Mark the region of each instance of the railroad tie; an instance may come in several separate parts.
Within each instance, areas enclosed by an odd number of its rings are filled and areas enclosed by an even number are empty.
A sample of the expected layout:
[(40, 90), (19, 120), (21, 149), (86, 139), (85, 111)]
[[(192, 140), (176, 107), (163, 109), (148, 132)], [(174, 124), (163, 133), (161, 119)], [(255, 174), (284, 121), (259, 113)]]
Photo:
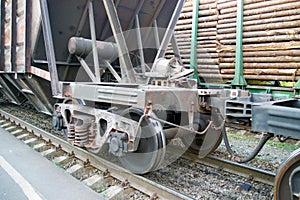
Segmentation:
[(111, 187), (110, 187), (106, 190), (101, 193), (105, 198), (105, 199), (110, 200), (115, 200), (124, 199), (124, 188), (123, 188), (119, 186), (115, 185)]

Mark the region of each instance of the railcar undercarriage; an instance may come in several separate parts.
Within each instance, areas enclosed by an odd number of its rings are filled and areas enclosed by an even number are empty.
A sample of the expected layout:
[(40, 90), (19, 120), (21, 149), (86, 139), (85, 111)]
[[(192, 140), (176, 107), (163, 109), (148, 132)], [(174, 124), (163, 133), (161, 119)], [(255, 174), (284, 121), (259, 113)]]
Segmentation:
[[(163, 164), (167, 146), (169, 141), (175, 138), (182, 138), (183, 143), (204, 157), (218, 146), (222, 137), (220, 128), (224, 125), (223, 118), (212, 119), (211, 114), (216, 108), (207, 103), (211, 95), (208, 91), (203, 93), (197, 89), (197, 82), (189, 77), (194, 70), (184, 68), (181, 62), (173, 33), (175, 25), (183, 5), (184, 1), (168, 1), (172, 9), (166, 7), (165, 3), (158, 3), (162, 10), (169, 11), (162, 16), (154, 16), (152, 24), (145, 25), (149, 20), (143, 17), (143, 13), (155, 8), (142, 0), (137, 6), (130, 2), (129, 6), (136, 6), (136, 13), (132, 18), (131, 29), (124, 31), (124, 19), (119, 18), (115, 3), (110, 0), (105, 0), (102, 7), (106, 12), (111, 30), (111, 37), (104, 40), (99, 39), (94, 14), (96, 3), (87, 1), (87, 6), (90, 36), (86, 37), (75, 35), (71, 36), (68, 42), (68, 48), (69, 58), (76, 60), (81, 66), (76, 75), (76, 80), (71, 82), (61, 81), (54, 88), (61, 93), (57, 95), (64, 102), (55, 104), (53, 118), (53, 127), (60, 130), (64, 130), (69, 142), (98, 154), (107, 145), (109, 153), (120, 160), (124, 167), (135, 173), (142, 174), (156, 169)], [(164, 58), (165, 51), (171, 41), (175, 57), (168, 59)], [(43, 30), (50, 30), (50, 25), (43, 23)], [(51, 51), (46, 49), (47, 58), (51, 58)], [(44, 13), (43, 17), (45, 23), (48, 16)]]
[[(68, 141), (75, 145), (86, 148), (90, 151), (97, 153), (106, 145), (108, 145), (110, 153), (114, 156), (118, 157), (123, 165), (128, 169), (136, 173), (144, 173), (155, 170), (163, 163), (167, 141), (177, 138), (182, 138), (183, 142), (188, 146), (199, 152), (199, 155), (204, 157), (216, 148), (219, 144), (221, 140), (221, 128), (224, 124), (221, 118), (211, 122), (210, 107), (206, 105), (206, 113), (200, 114), (201, 103), (198, 89), (149, 85), (101, 84), (64, 83), (63, 87), (65, 92), (73, 97), (66, 99), (64, 103), (55, 105), (55, 112), (53, 116), (53, 126), (57, 129), (63, 129), (66, 134)], [(106, 104), (106, 108), (100, 108), (92, 107), (83, 103), (85, 101), (78, 101), (75, 99), (83, 99), (89, 102), (102, 104)]]
[[(179, 0), (146, 1), (142, 0), (72, 0), (27, 0), (23, 2), (1, 0), (1, 56), (0, 91), (13, 103), (20, 104), (26, 100), (30, 101), (38, 111), (49, 114), (53, 113), (53, 129), (63, 130), (69, 142), (99, 155), (105, 148), (114, 158), (118, 158), (123, 166), (134, 173), (142, 174), (152, 171), (173, 161), (181, 154), (166, 159), (168, 144), (178, 139), (186, 146), (181, 153), (188, 149), (197, 153), (202, 158), (216, 149), (224, 137), (225, 147), (229, 146), (224, 128), (225, 116), (250, 121), (254, 124), (253, 131), (267, 132), (249, 159), (239, 159), (240, 163), (253, 158), (270, 138), (274, 136), (285, 139), (291, 136), (299, 140), (299, 100), (295, 99), (264, 104), (252, 109), (260, 99), (272, 100), (269, 95), (256, 95), (257, 101), (252, 100), (248, 92), (234, 89), (227, 90), (219, 89), (198, 89), (197, 80), (189, 78), (193, 75), (198, 79), (198, 73), (183, 66), (179, 49), (174, 32), (175, 26), (185, 1)], [(280, 169), (275, 181), (275, 198), (299, 198), (299, 150), (296, 150)], [(195, 1), (195, 16), (193, 29), (198, 29), (198, 1)], [(197, 54), (197, 45), (193, 45), (194, 53)], [(235, 81), (234, 86), (245, 86)], [(230, 148), (228, 148), (229, 153), (234, 154)], [(194, 35), (197, 41), (197, 31)], [(287, 197), (284, 193), (289, 190)]]

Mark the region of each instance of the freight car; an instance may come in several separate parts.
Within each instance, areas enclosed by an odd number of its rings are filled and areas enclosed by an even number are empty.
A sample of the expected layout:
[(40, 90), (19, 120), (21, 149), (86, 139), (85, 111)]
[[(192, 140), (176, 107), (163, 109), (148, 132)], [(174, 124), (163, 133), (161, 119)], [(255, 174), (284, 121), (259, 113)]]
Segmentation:
[[(240, 90), (207, 89), (207, 86), (200, 83), (200, 90), (197, 80), (198, 71), (184, 67), (187, 61), (180, 56), (182, 49), (174, 31), (184, 4), (184, 0), (143, 1), (119, 0), (76, 0), (72, 1), (64, 0), (1, 0), (1, 23), (0, 90), (12, 103), (20, 104), (27, 100), (38, 110), (53, 116), (53, 128), (64, 132), (68, 141), (73, 144), (99, 155), (105, 150), (118, 159), (125, 168), (137, 174), (147, 173), (169, 163), (171, 159), (165, 159), (168, 143), (179, 137), (187, 147), (204, 157), (218, 147), (224, 134), (224, 102), (230, 97), (247, 96), (248, 92)], [(289, 168), (282, 168), (278, 181), (277, 194), (286, 193), (285, 182), (289, 183), (290, 194), (297, 194), (298, 174), (299, 152), (295, 152), (287, 161)], [(270, 128), (257, 126), (257, 131)], [(233, 86), (243, 86), (243, 84), (237, 83)], [(194, 8), (198, 8), (199, 1), (195, 4)], [(270, 129), (271, 134), (279, 134)], [(170, 43), (173, 50), (167, 49)], [(264, 109), (259, 105), (257, 109)], [(189, 78), (194, 74), (194, 79)]]
[(7, 96), (11, 102), (20, 104), (27, 99), (39, 111), (53, 115), (53, 128), (64, 132), (69, 142), (97, 154), (101, 154), (101, 150), (107, 148), (111, 155), (119, 159), (123, 166), (134, 173), (142, 174), (156, 169), (165, 162), (166, 147), (169, 141), (176, 137), (183, 137), (186, 145), (200, 151), (199, 155), (205, 156), (216, 148), (221, 140), (221, 128), (224, 124), (221, 117), (212, 118), (211, 112), (219, 112), (208, 103), (213, 92), (206, 90), (198, 90), (196, 81), (189, 78), (194, 70), (184, 68), (178, 56), (169, 59), (163, 58), (169, 42), (173, 44), (175, 55), (178, 50), (173, 32), (178, 18), (184, 4), (184, 0), (146, 1), (118, 0), (105, 0), (101, 1), (79, 0), (74, 1), (62, 0), (51, 1), (41, 0), (19, 0), (7, 1), (1, 0), (1, 72), (0, 76), (1, 92)]

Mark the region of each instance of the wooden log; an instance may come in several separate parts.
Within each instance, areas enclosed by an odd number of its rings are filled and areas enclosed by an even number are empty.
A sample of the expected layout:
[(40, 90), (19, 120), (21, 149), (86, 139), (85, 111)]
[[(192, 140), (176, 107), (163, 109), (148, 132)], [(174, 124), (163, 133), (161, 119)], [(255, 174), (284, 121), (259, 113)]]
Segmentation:
[[(198, 32), (198, 36), (200, 37), (211, 36), (216, 36), (217, 34), (216, 30), (214, 27), (213, 30), (202, 29), (201, 31), (199, 28)], [(176, 37), (178, 35), (190, 35), (192, 34), (192, 30), (176, 30), (175, 33)]]
[[(266, 69), (270, 69), (274, 68), (279, 69), (289, 69), (293, 68), (295, 69), (300, 68), (300, 63), (273, 63), (267, 62), (269, 63), (244, 63), (244, 69), (252, 69), (257, 68)], [(234, 68), (235, 67), (235, 63), (231, 62), (233, 63), (220, 63), (219, 66), (220, 69), (230, 68)]]
[[(211, 16), (203, 17), (199, 17), (199, 23), (204, 23), (213, 21), (217, 21), (218, 17), (215, 15)], [(192, 24), (193, 19), (191, 18), (185, 18), (183, 19), (179, 19), (176, 25), (176, 26), (188, 24)]]
[[(217, 7), (216, 1), (213, 1), (209, 3), (204, 3), (201, 1), (200, 0), (199, 9), (200, 10), (214, 9), (218, 8)], [(193, 10), (194, 2), (189, 2), (185, 3), (183, 8), (182, 11), (183, 12), (192, 12)]]
[(245, 75), (245, 78), (248, 80), (257, 80), (274, 81), (297, 81), (300, 77), (298, 76), (290, 76), (270, 75)]
[(206, 69), (198, 68), (198, 72), (202, 75), (203, 74), (220, 74), (220, 71), (217, 69)]
[(234, 75), (229, 74), (231, 75), (216, 74), (199, 74), (199, 78), (200, 77), (207, 79), (233, 79)]
[[(296, 34), (297, 35), (285, 35), (273, 36), (259, 37), (247, 38), (243, 38), (243, 44), (252, 43), (259, 43), (274, 42), (291, 41), (299, 41), (300, 39), (300, 35)], [(222, 44), (235, 44), (236, 42), (236, 40), (234, 39), (228, 39), (224, 40), (220, 40), (219, 42)]]
[[(294, 28), (298, 28), (299, 26), (300, 20), (294, 20), (296, 21), (291, 21), (283, 23), (281, 22), (274, 23), (268, 24), (258, 25), (246, 26), (243, 28), (244, 32), (250, 31), (254, 31), (271, 30), (277, 29)], [(226, 29), (217, 29), (218, 34), (236, 33), (236, 28), (228, 28)]]
[[(285, 23), (291, 21), (300, 20), (300, 15), (291, 15), (289, 16), (278, 17), (274, 18), (262, 19), (248, 21), (244, 21), (243, 26), (245, 27), (255, 25), (263, 25), (273, 23), (282, 22), (280, 23)], [(218, 22), (217, 27), (219, 29), (236, 28), (236, 24), (234, 21), (233, 23), (219, 24)]]
[[(283, 11), (297, 9), (300, 7), (300, 2), (292, 2), (294, 3), (289, 3), (280, 5), (272, 6), (262, 9), (258, 9), (248, 10), (244, 12), (244, 19), (248, 18), (247, 17), (247, 16), (256, 15), (262, 15), (266, 13), (282, 12)], [(231, 18), (236, 18), (236, 12), (231, 12), (233, 13), (221, 14), (218, 16), (219, 20)]]
[[(216, 43), (215, 40), (208, 40), (202, 41), (204, 40), (198, 40), (197, 43), (199, 45), (211, 44), (215, 44)], [(189, 39), (178, 39), (177, 42), (181, 44), (182, 43), (191, 45), (191, 40)]]
[(225, 4), (233, 1), (231, 0), (218, 0), (218, 4)]
[(191, 30), (187, 29), (189, 30), (175, 30), (175, 35), (184, 34), (182, 35), (188, 34), (186, 35), (191, 35), (192, 34), (192, 30), (190, 29)]
[[(217, 45), (215, 44), (201, 44), (197, 45), (197, 47), (198, 51), (200, 49), (204, 49), (204, 50), (209, 48), (213, 48), (216, 49)], [(187, 44), (180, 44), (178, 45), (180, 50), (187, 49), (189, 49), (190, 51), (191, 46), (190, 46), (191, 44), (189, 43)]]
[[(293, 75), (297, 74), (297, 70), (298, 69), (244, 69), (244, 75), (281, 75), (279, 76), (286, 75)], [(222, 74), (233, 74), (235, 73), (235, 69), (222, 69), (220, 70)], [(300, 75), (300, 71), (298, 74), (299, 75)]]
[(202, 65), (198, 65), (198, 69), (218, 69), (219, 71), (219, 66), (217, 65), (210, 65), (200, 64)]
[[(237, 5), (237, 3), (236, 5), (237, 1), (230, 1), (221, 3), (218, 1), (217, 7), (219, 10), (233, 7)], [(245, 0), (244, 3), (245, 6), (249, 4), (252, 4), (260, 2), (264, 2), (266, 0)]]
[[(216, 58), (220, 57), (218, 55), (218, 53), (197, 53), (197, 58)], [(186, 53), (180, 52), (181, 53), (181, 57), (184, 58), (188, 58), (189, 60), (190, 56), (190, 52)]]
[[(197, 37), (198, 42), (199, 41), (201, 41), (206, 40), (204, 41), (209, 41), (213, 40), (215, 43), (216, 39), (216, 36), (208, 36), (204, 37)], [(191, 37), (190, 35), (178, 35), (180, 36), (176, 36), (178, 42), (180, 39), (189, 39), (190, 41)]]
[[(207, 4), (211, 4), (216, 2), (216, 0), (200, 0), (200, 5), (203, 4), (201, 5)], [(187, 7), (189, 6), (193, 6), (194, 2), (194, 0), (186, 0), (185, 4), (183, 5)]]
[[(201, 54), (202, 53), (217, 53), (215, 48), (198, 48), (197, 51), (197, 53)], [(190, 53), (191, 52), (190, 49), (185, 49), (184, 48), (180, 49), (180, 52), (183, 53)]]
[[(300, 49), (294, 49), (290, 50), (285, 50), (267, 51), (259, 51), (247, 52), (243, 52), (243, 56), (246, 57), (257, 57), (261, 56), (266, 57), (286, 56), (300, 56)], [(221, 52), (217, 55), (219, 55), (219, 57), (235, 57), (235, 52)]]
[[(216, 27), (217, 23), (217, 21), (210, 21), (212, 22), (199, 23), (198, 26), (199, 29), (211, 27)], [(192, 25), (190, 24), (183, 24), (176, 26), (176, 29), (174, 30), (181, 30), (192, 29)]]
[[(293, 3), (298, 2), (298, 0), (279, 0), (281, 1), (275, 0), (271, 0), (273, 1), (266, 1), (254, 3), (244, 4), (244, 13), (247, 13), (244, 15), (248, 15), (247, 12), (247, 11), (256, 10), (262, 10), (261, 12), (267, 8), (271, 7), (275, 7), (280, 6), (284, 4)], [(237, 12), (236, 4), (234, 5), (233, 3), (232, 7), (226, 8), (219, 11), (221, 14), (225, 14)]]
[[(256, 80), (273, 81), (295, 81), (299, 80), (300, 76), (294, 76), (296, 77), (290, 76), (282, 76), (266, 75), (262, 76), (258, 75), (245, 75), (246, 80)], [(227, 81), (224, 79), (233, 79), (234, 77), (234, 75), (232, 74), (220, 74), (222, 75), (216, 74), (199, 74), (199, 76), (206, 79), (210, 79), (219, 78), (225, 80), (223, 81)]]
[[(243, 51), (252, 51), (269, 50), (282, 50), (295, 49), (299, 49), (300, 47), (300, 42), (298, 41), (289, 41), (291, 42), (277, 43), (271, 43), (253, 44), (248, 44), (243, 46)], [(235, 45), (226, 45), (228, 46), (222, 45), (218, 45), (217, 50), (217, 52), (228, 51), (234, 51), (235, 53)]]
[[(197, 61), (198, 65), (203, 64), (213, 64), (211, 65), (219, 64), (219, 60), (217, 59), (209, 59), (211, 58), (207, 59), (203, 58), (201, 59), (197, 59)], [(183, 62), (189, 63), (190, 61), (190, 59), (182, 59)]]
[[(287, 35), (295, 35), (300, 33), (300, 28), (295, 28), (291, 29), (286, 29), (268, 30), (262, 31), (244, 32), (243, 34), (243, 38), (251, 38), (263, 36), (270, 36)], [(232, 33), (228, 34), (219, 34), (216, 36), (217, 40), (234, 39), (236, 38), (236, 34), (235, 33)]]
[[(276, 12), (266, 13), (256, 15), (244, 16), (244, 22), (260, 20), (265, 19), (271, 19), (279, 17), (289, 16), (298, 15), (299, 13), (299, 9), (297, 8), (298, 9), (284, 10), (280, 12)], [(235, 23), (236, 21), (236, 16), (235, 16), (231, 18), (219, 19), (223, 17), (220, 15), (219, 14), (218, 19), (219, 17), (218, 24), (222, 24)]]
[[(217, 9), (209, 9), (207, 10), (199, 10), (199, 16), (205, 16), (218, 14), (216, 13), (218, 12)], [(183, 10), (180, 15), (180, 17), (185, 17), (183, 16), (188, 17), (192, 17), (193, 15), (194, 14), (190, 11), (185, 11)]]
[[(273, 58), (267, 57), (244, 57), (243, 59), (244, 63), (280, 63), (284, 62), (282, 63), (288, 62), (286, 63), (293, 62), (300, 62), (300, 57), (284, 56), (279, 56), (275, 57), (271, 57)], [(226, 58), (220, 57), (219, 59), (220, 63), (224, 62), (229, 63), (233, 63), (235, 60), (235, 58)]]

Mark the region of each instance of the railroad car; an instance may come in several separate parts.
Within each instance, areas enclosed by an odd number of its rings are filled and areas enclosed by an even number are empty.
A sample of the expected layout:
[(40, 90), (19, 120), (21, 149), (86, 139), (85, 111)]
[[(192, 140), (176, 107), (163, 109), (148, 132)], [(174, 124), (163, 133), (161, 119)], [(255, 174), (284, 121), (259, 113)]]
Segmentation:
[[(72, 144), (99, 155), (106, 151), (119, 160), (123, 166), (134, 173), (143, 174), (154, 170), (173, 161), (178, 155), (168, 156), (166, 152), (169, 144), (179, 139), (188, 148), (203, 157), (215, 150), (226, 135), (224, 127), (226, 119), (235, 119), (252, 120), (253, 131), (268, 132), (260, 144), (264, 143), (272, 136), (284, 136), (299, 139), (299, 100), (293, 99), (271, 102), (282, 94), (293, 96), (299, 92), (298, 70), (297, 56), (299, 47), (293, 39), (298, 40), (298, 29), (294, 27), (297, 21), (299, 6), (297, 1), (246, 1), (245, 6), (243, 1), (213, 0), (190, 1), (178, 0), (72, 0), (1, 0), (0, 92), (11, 102), (19, 105), (26, 101), (30, 102), (38, 111), (52, 115), (54, 129), (63, 131), (67, 140)], [(275, 182), (275, 198), (299, 196), (299, 151), (295, 151), (280, 169)], [(278, 122), (284, 116), (272, 113), (273, 108), (288, 110), (292, 113), (285, 124), (279, 127), (272, 125), (274, 115)], [(266, 26), (256, 24), (258, 15), (264, 23), (270, 23), (268, 30), (283, 20), (289, 22), (282, 27), (293, 28), (264, 33)], [(250, 81), (270, 81), (268, 87), (248, 85), (245, 78)], [(295, 83), (295, 88), (277, 87), (280, 81), (291, 81)], [(277, 6), (285, 7), (285, 11), (271, 14)], [(267, 125), (260, 123), (262, 116), (271, 121)], [(268, 89), (269, 93), (253, 94), (254, 89), (260, 92)], [(262, 9), (263, 15), (257, 10), (267, 5), (269, 9)], [(280, 44), (267, 43), (280, 40)], [(275, 36), (266, 39), (266, 34)], [(275, 57), (268, 63), (268, 57)], [(297, 62), (287, 64), (290, 60)], [(287, 6), (281, 2), (288, 2)], [(283, 134), (287, 129), (291, 131)]]

